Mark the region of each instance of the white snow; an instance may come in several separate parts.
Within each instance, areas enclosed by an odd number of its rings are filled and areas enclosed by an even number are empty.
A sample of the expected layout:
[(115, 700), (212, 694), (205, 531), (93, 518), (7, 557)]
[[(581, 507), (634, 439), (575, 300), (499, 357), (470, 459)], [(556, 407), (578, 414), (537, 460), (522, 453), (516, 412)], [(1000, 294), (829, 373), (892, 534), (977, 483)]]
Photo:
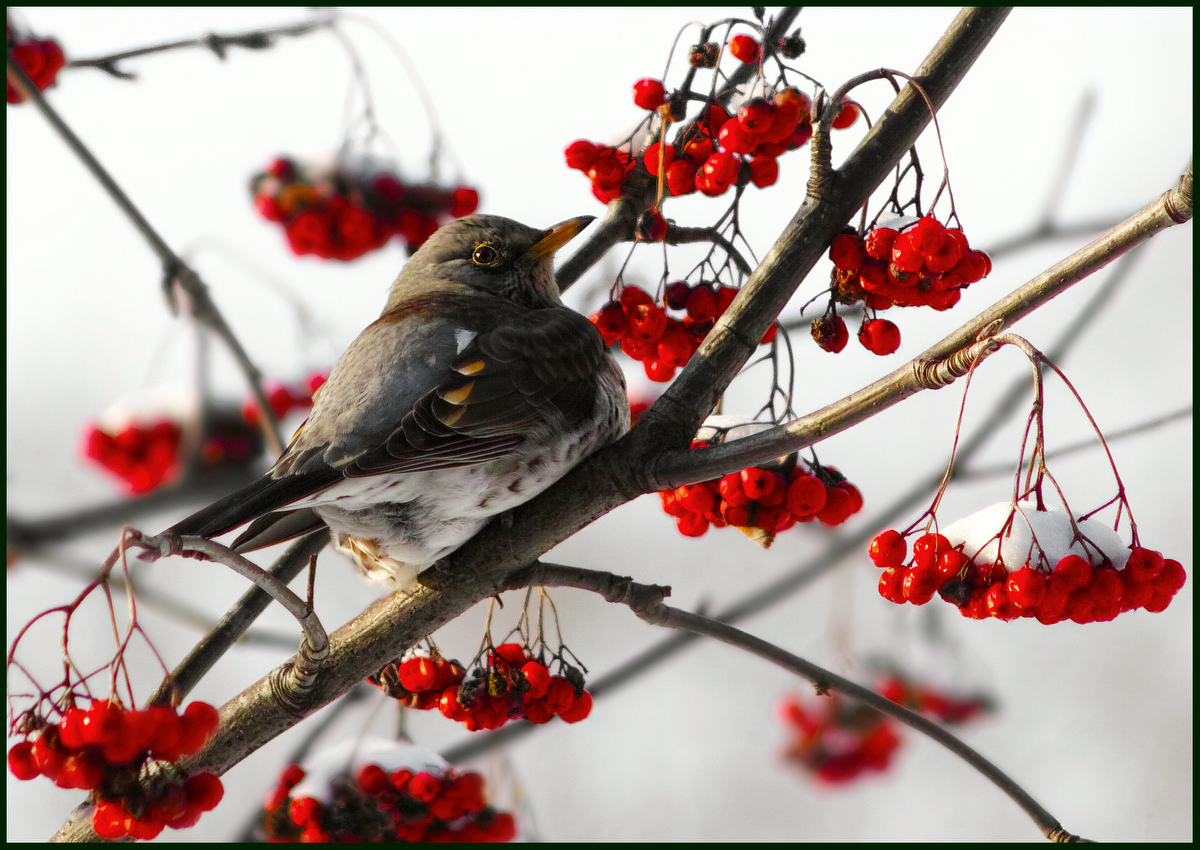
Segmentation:
[[(1060, 509), (1037, 511), (1032, 499), (1019, 502), (1014, 514), (1011, 502), (1001, 502), (986, 507), (939, 530), (955, 546), (963, 544), (963, 552), (978, 563), (995, 563), (998, 552), (1009, 572), (1027, 565), (1039, 566), (1044, 570), (1051, 569), (1062, 558), (1069, 554), (1079, 555), (1095, 566), (1103, 561), (1095, 549), (1101, 550), (1119, 570), (1123, 567), (1129, 555), (1128, 546), (1114, 530), (1097, 520), (1083, 520), (1076, 523), (1079, 530), (1093, 544), (1089, 547), (1078, 541), (1072, 542), (1074, 534), (1068, 513)], [(1014, 518), (1002, 541), (995, 539), (1011, 513)]]

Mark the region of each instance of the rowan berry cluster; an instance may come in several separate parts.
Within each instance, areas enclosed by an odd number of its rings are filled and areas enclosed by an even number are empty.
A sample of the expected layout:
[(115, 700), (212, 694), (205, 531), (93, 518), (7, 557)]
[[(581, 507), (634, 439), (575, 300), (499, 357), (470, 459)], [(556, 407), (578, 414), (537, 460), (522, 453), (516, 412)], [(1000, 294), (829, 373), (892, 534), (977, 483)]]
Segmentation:
[(469, 731), (497, 729), (509, 721), (523, 718), (534, 724), (547, 723), (556, 716), (568, 723), (575, 723), (587, 717), (592, 707), (592, 696), (584, 687), (582, 673), (561, 661), (561, 674), (552, 676), (547, 665), (536, 659), (524, 645), (506, 642), (488, 651), (485, 665), (477, 666), (468, 679), (464, 667), (439, 655), (418, 656), (387, 666), (370, 680), (407, 707), (423, 710), (437, 709), (448, 718), (462, 723)]
[[(896, 530), (885, 530), (873, 540), (868, 551), (874, 563), (884, 570), (879, 582), (879, 595), (895, 603), (925, 604), (936, 594), (959, 608), (962, 614), (971, 619), (995, 618), (1003, 620), (1032, 617), (1047, 625), (1069, 620), (1078, 624), (1114, 620), (1119, 614), (1140, 608), (1156, 613), (1164, 611), (1187, 578), (1181, 563), (1135, 544), (1122, 554), (1115, 553), (1111, 545), (1074, 546), (1075, 552), (1041, 542), (1040, 546), (978, 546), (965, 531), (952, 525), (940, 533), (923, 533), (914, 540), (910, 561), (904, 536)], [(1033, 513), (1035, 527), (1057, 522), (1067, 525), (1063, 511)], [(1006, 503), (974, 514), (976, 525), (980, 516), (993, 524), (1000, 514), (1012, 514)], [(1024, 557), (1011, 554), (1020, 548)], [(1078, 521), (1077, 527), (1094, 521)]]
[(265, 220), (282, 223), (292, 252), (348, 262), (381, 247), (395, 235), (412, 253), (446, 220), (472, 214), (478, 206), (478, 192), (464, 185), (450, 190), (432, 185), (405, 184), (393, 170), (374, 160), (336, 163), (331, 167), (304, 166), (289, 158), (277, 158), (250, 182), (255, 208)]
[[(176, 419), (165, 417), (158, 419), (131, 423), (108, 430), (94, 422), (85, 426), (82, 441), (82, 454), (115, 475), (130, 495), (144, 495), (176, 480), (182, 473), (183, 426)], [(213, 474), (248, 465), (263, 453), (264, 439), (258, 425), (257, 407), (248, 401), (242, 410), (233, 407), (215, 406), (206, 412), (191, 474)], [(294, 408), (311, 406), (311, 397), (280, 387), (271, 391), (269, 398), (277, 416), (281, 417)]]
[(116, 475), (123, 482), (130, 495), (143, 495), (174, 479), (179, 473), (178, 457), (182, 430), (174, 420), (164, 419), (151, 423), (131, 423), (112, 434), (94, 423), (84, 427), (83, 450), (85, 456)]
[(932, 686), (913, 681), (897, 674), (891, 674), (879, 679), (875, 685), (875, 690), (888, 699), (913, 711), (930, 715), (945, 723), (954, 725), (964, 723), (992, 710), (992, 702), (988, 697), (979, 695), (956, 697), (948, 695)]
[[(589, 317), (608, 345), (619, 342), (624, 353), (631, 358), (642, 362), (647, 378), (657, 382), (668, 382), (675, 376), (677, 368), (684, 366), (720, 317), (736, 297), (738, 289), (706, 283), (689, 284), (684, 280), (666, 285), (661, 307), (650, 294), (635, 286), (625, 286), (619, 298), (606, 303)], [(759, 344), (767, 344), (774, 339), (778, 327), (772, 323)], [(672, 317), (667, 310), (684, 313), (681, 318)]]
[[(39, 91), (43, 91), (55, 83), (57, 74), (66, 64), (64, 53), (58, 43), (52, 39), (35, 39), (31, 37), (20, 39), (14, 35), (12, 28), (7, 27), (7, 46), (13, 58), (31, 79)], [(8, 104), (19, 104), (24, 100), (11, 83), (7, 82), (6, 94)]]
[(959, 301), (962, 290), (987, 276), (991, 270), (991, 261), (984, 252), (971, 249), (967, 238), (960, 228), (947, 228), (932, 215), (927, 215), (899, 229), (888, 227), (874, 227), (864, 238), (856, 233), (844, 233), (834, 238), (829, 255), (834, 266), (833, 285), (835, 300), (848, 304), (862, 301), (873, 310), (884, 310), (894, 306), (928, 306), (938, 310), (947, 310)]
[(402, 767), (389, 772), (378, 764), (368, 763), (352, 774), (345, 772), (334, 777), (329, 784), (328, 800), (310, 796), (293, 796), (293, 791), (307, 775), (299, 765), (288, 766), (266, 804), (264, 825), (268, 842), (315, 843), (358, 841), (383, 842), (509, 842), (516, 837), (516, 824), (511, 814), (498, 812), (487, 804), (482, 775), (472, 772), (413, 770)]
[[(838, 526), (862, 508), (863, 500), (859, 490), (834, 468), (807, 464), (790, 454), (785, 461), (763, 467), (752, 467), (715, 479), (659, 492), (663, 511), (675, 518), (679, 533), (689, 537), (700, 537), (711, 527), (733, 526), (741, 530), (757, 542), (769, 547), (775, 536), (797, 524), (816, 520), (827, 526)], [(693, 448), (709, 445), (704, 441), (693, 441)]]
[[(723, 194), (734, 185), (749, 183), (764, 189), (778, 180), (778, 156), (807, 144), (812, 135), (811, 100), (797, 89), (791, 87), (747, 100), (732, 117), (720, 103), (707, 101), (698, 119), (677, 133), (674, 143), (654, 143), (647, 147), (641, 158), (642, 166), (653, 175), (662, 174), (666, 190), (674, 197), (699, 191), (712, 198)], [(594, 197), (606, 204), (622, 196), (622, 184), (636, 166), (636, 159), (622, 150), (579, 139), (564, 150), (568, 167), (584, 172), (591, 180)], [(634, 104), (649, 110), (669, 110), (673, 107), (661, 81), (645, 78), (634, 84)], [(856, 106), (848, 103), (833, 124), (836, 129), (850, 126), (859, 113)]]
[(131, 711), (110, 700), (93, 702), (86, 711), (76, 706), (67, 710), (59, 723), (44, 726), (36, 736), (14, 745), (8, 752), (9, 769), (18, 779), (29, 780), (41, 775), (53, 780), (59, 787), (93, 791), (99, 799), (91, 820), (101, 838), (154, 838), (166, 827), (185, 829), (194, 825), (202, 812), (215, 808), (224, 793), (220, 779), (208, 773), (151, 783), (148, 791), (139, 780), (152, 762), (172, 763), (199, 751), (218, 726), (218, 711), (204, 702), (193, 702), (180, 714), (166, 705)]
[(784, 750), (784, 757), (820, 782), (832, 785), (848, 783), (872, 771), (885, 771), (902, 742), (889, 717), (835, 693), (821, 698), (817, 706), (804, 705), (798, 696), (787, 698), (781, 703), (779, 711), (781, 718), (795, 733), (792, 743)]
[[(320, 372), (313, 372), (301, 384), (290, 387), (282, 382), (268, 382), (264, 389), (275, 418), (281, 420), (293, 411), (311, 408), (315, 394), (328, 378), (327, 374)], [(242, 414), (244, 420), (251, 425), (259, 425), (259, 413), (257, 403), (252, 398), (243, 403)]]

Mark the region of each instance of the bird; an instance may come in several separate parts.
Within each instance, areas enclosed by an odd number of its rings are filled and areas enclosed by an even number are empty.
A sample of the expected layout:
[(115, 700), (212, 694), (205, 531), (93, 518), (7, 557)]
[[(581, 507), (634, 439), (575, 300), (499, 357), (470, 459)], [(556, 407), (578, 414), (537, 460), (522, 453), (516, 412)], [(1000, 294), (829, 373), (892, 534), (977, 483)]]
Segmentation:
[(495, 215), (470, 215), (445, 224), (412, 255), (391, 286), (382, 314), (352, 342), (315, 395), (312, 411), (271, 469), (257, 480), (174, 525), (168, 533), (213, 538), (250, 523), (231, 546), (237, 552), (251, 551), (329, 527), (334, 545), (362, 569), (366, 577), (396, 589), (411, 586), (419, 572), (460, 547), (494, 517), (535, 497), (596, 450), (616, 440), (630, 428), (624, 374), (591, 321), (562, 304), (552, 264), (554, 253), (595, 218), (583, 215), (541, 230)]

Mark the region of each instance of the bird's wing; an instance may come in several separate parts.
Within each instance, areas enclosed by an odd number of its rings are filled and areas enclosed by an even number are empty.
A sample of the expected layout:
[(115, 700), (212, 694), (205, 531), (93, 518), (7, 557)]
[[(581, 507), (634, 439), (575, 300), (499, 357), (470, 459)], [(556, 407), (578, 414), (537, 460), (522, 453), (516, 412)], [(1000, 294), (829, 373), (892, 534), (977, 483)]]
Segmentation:
[(456, 467), (477, 463), (506, 455), (535, 429), (566, 436), (580, 429), (595, 413), (600, 372), (606, 367), (607, 351), (599, 334), (587, 319), (564, 306), (515, 312), (476, 336), (454, 360), (450, 369), (435, 388), (422, 397), (383, 444), (354, 458), (343, 470), (349, 477)]
[[(600, 371), (610, 367), (602, 338), (587, 319), (563, 306), (535, 310), (499, 309), (490, 326), (477, 334), (458, 352), (464, 332), (447, 319), (377, 323), (356, 340), (322, 389), (311, 415), (274, 468), (261, 479), (177, 524), (172, 531), (211, 537), (327, 489), (346, 478), (462, 467), (502, 457), (519, 444), (533, 428), (567, 435), (583, 426), (595, 412)], [(421, 360), (406, 353), (421, 351)]]

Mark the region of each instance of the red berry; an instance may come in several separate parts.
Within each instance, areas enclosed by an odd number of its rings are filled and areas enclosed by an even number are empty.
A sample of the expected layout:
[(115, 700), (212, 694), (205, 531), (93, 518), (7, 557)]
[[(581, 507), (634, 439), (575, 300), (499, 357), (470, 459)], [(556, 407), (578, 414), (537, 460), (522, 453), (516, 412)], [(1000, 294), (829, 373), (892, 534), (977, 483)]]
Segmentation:
[(559, 713), (560, 718), (567, 723), (575, 723), (584, 719), (589, 715), (593, 705), (593, 699), (591, 694), (585, 689), (575, 700), (569, 708)]
[(689, 335), (679, 325), (668, 327), (658, 341), (658, 359), (668, 366), (674, 367), (685, 365), (690, 358), (692, 352), (692, 348)]
[(828, 526), (836, 526), (846, 521), (855, 511), (855, 501), (853, 497), (846, 489), (836, 486), (827, 489), (827, 500), (825, 505), (816, 515), (817, 520)]
[(823, 316), (814, 321), (811, 327), (811, 333), (818, 346), (831, 353), (838, 353), (844, 349), (848, 341), (849, 337), (844, 320), (839, 316)]
[(939, 588), (947, 582), (958, 577), (969, 560), (961, 551), (952, 549), (941, 552), (935, 564), (935, 571), (938, 577)]
[(1060, 560), (1055, 567), (1054, 574), (1069, 592), (1085, 586), (1090, 582), (1093, 570), (1090, 564), (1082, 558), (1076, 555), (1068, 555)]
[(668, 224), (658, 209), (651, 209), (642, 213), (637, 222), (635, 229), (635, 236), (638, 241), (651, 242), (659, 242), (666, 238), (668, 228)]
[(452, 190), (451, 196), (452, 200), (450, 214), (453, 218), (459, 218), (474, 213), (478, 207), (479, 199), (477, 190), (466, 186), (459, 186)]
[(689, 513), (687, 516), (677, 518), (676, 523), (678, 531), (685, 536), (692, 537), (698, 537), (703, 535), (708, 530), (709, 522), (703, 515)]
[(408, 784), (408, 793), (413, 797), (423, 802), (428, 803), (435, 799), (442, 790), (442, 784), (440, 779), (427, 771), (421, 771), (412, 776)]
[(661, 169), (665, 170), (674, 163), (675, 155), (675, 147), (669, 144), (665, 145), (655, 143), (646, 148), (642, 161), (645, 168), (650, 174), (657, 175)]
[(432, 659), (424, 657), (415, 657), (406, 660), (399, 665), (398, 671), (398, 678), (402, 687), (411, 692), (418, 693), (430, 689), (433, 685), (435, 672)]
[(858, 337), (862, 345), (874, 354), (882, 356), (891, 354), (898, 350), (901, 341), (899, 328), (893, 323), (885, 319), (873, 319), (863, 323), (858, 333)]
[(610, 345), (623, 337), (628, 329), (628, 319), (625, 309), (619, 302), (609, 301), (591, 316), (591, 320), (600, 332), (606, 343)]
[(93, 827), (101, 838), (110, 839), (121, 838), (128, 834), (125, 825), (126, 813), (120, 800), (114, 801), (101, 800), (93, 811), (92, 820)]
[(665, 383), (671, 381), (675, 376), (676, 366), (655, 356), (649, 356), (642, 360), (645, 374), (649, 380), (660, 383)]
[(876, 566), (883, 568), (901, 566), (904, 562), (907, 555), (907, 545), (905, 540), (897, 531), (889, 529), (876, 536), (870, 545), (869, 552), (871, 559)]
[(917, 538), (913, 545), (913, 564), (918, 567), (925, 568), (933, 568), (940, 554), (951, 549), (949, 541), (943, 535), (932, 533), (926, 533)]
[(712, 289), (704, 285), (696, 285), (689, 293), (686, 300), (686, 307), (688, 315), (697, 322), (704, 322), (714, 319), (717, 315), (717, 297)]
[(810, 518), (822, 511), (828, 501), (829, 495), (825, 486), (817, 477), (810, 475), (802, 475), (792, 480), (789, 485), (785, 501), (789, 510), (794, 515), (800, 519)]
[(946, 232), (941, 235), (939, 243), (934, 250), (925, 254), (925, 264), (929, 271), (933, 272), (944, 273), (948, 272), (957, 266), (964, 254), (964, 250), (958, 240), (953, 237), (950, 232)]
[(8, 751), (8, 762), (10, 770), (15, 777), (21, 780), (29, 780), (37, 777), (41, 772), (34, 758), (34, 744), (28, 740), (17, 743)]
[(893, 245), (898, 232), (890, 228), (875, 228), (867, 234), (865, 242), (865, 250), (868, 256), (878, 260), (890, 260)]
[(931, 254), (940, 246), (942, 239), (946, 234), (945, 227), (931, 215), (925, 215), (909, 231), (912, 244), (915, 249), (924, 256)]
[(937, 590), (937, 577), (935, 571), (932, 567), (914, 567), (907, 570), (902, 584), (903, 593), (906, 600), (916, 605), (922, 605), (930, 601)]
[(633, 99), (636, 106), (647, 110), (653, 110), (664, 103), (666, 99), (664, 87), (661, 81), (650, 78), (643, 78), (634, 83), (633, 88), (634, 95)]
[(684, 485), (676, 489), (676, 500), (693, 513), (703, 514), (715, 509), (718, 497), (705, 481), (694, 485)]
[(753, 37), (743, 34), (739, 34), (730, 39), (729, 48), (734, 57), (745, 64), (751, 64), (758, 61), (760, 54), (760, 45)]
[(879, 593), (884, 598), (898, 604), (903, 604), (906, 600), (903, 591), (903, 583), (907, 570), (902, 567), (889, 567), (882, 572), (878, 585)]
[(209, 811), (215, 808), (223, 797), (224, 790), (220, 779), (215, 775), (206, 772), (189, 777), (186, 781), (184, 786), (189, 802), (196, 806), (201, 811)]
[(1037, 570), (1028, 566), (1017, 570), (1008, 577), (1007, 584), (1007, 591), (1009, 599), (1019, 608), (1026, 610), (1033, 610), (1039, 606), (1046, 592), (1046, 578)]
[(858, 118), (861, 108), (858, 104), (852, 101), (844, 100), (840, 111), (836, 117), (832, 120), (831, 125), (834, 129), (843, 129), (852, 125)]
[(739, 163), (734, 154), (728, 151), (720, 151), (710, 156), (705, 162), (701, 171), (710, 176), (712, 180), (725, 185), (731, 184), (736, 178), (738, 173)]
[(893, 243), (891, 258), (892, 264), (902, 272), (913, 273), (918, 272), (924, 267), (924, 258), (913, 242), (914, 236), (914, 229), (908, 229), (897, 235)]
[(1161, 574), (1164, 563), (1161, 553), (1140, 547), (1131, 547), (1130, 554), (1124, 568), (1124, 572), (1128, 574), (1138, 581), (1152, 581)]
[(830, 258), (836, 268), (855, 273), (861, 266), (865, 257), (865, 252), (862, 239), (854, 234), (842, 233), (834, 239), (829, 252)]
[(571, 708), (576, 700), (575, 686), (562, 676), (554, 676), (552, 680), (546, 698), (547, 705), (554, 714), (558, 715)]
[(760, 154), (752, 157), (750, 161), (750, 180), (757, 188), (765, 188), (775, 183), (778, 178), (778, 165), (775, 157)]
[(667, 317), (664, 311), (652, 302), (647, 304), (639, 304), (631, 309), (627, 308), (628, 322), (629, 326), (628, 335), (645, 342), (656, 342), (662, 335), (666, 328), (667, 322)]
[(586, 172), (591, 168), (599, 154), (597, 147), (594, 143), (584, 140), (577, 140), (569, 145), (565, 150), (566, 162), (569, 168)]
[(320, 801), (312, 797), (304, 797), (291, 801), (289, 812), (292, 823), (303, 828), (313, 824), (319, 825), (319, 820), (322, 808)]
[(745, 155), (751, 153), (757, 144), (757, 137), (747, 131), (741, 123), (736, 121), (727, 121), (718, 134), (718, 141), (725, 152)]
[(672, 196), (684, 195), (696, 191), (695, 177), (697, 173), (695, 165), (691, 161), (684, 159), (673, 161), (668, 167), (665, 178), (667, 187)]
[(390, 778), (377, 764), (366, 764), (356, 774), (356, 780), (361, 788), (367, 793), (373, 795), (377, 794), (390, 784)]
[(218, 727), (220, 718), (218, 710), (208, 703), (196, 701), (189, 704), (183, 713), (183, 718), (198, 725), (203, 731), (206, 738), (211, 736)]
[(1165, 559), (1161, 573), (1153, 581), (1155, 593), (1172, 596), (1182, 588), (1186, 581), (1186, 572), (1179, 561), (1172, 559)]
[(775, 479), (771, 472), (754, 467), (741, 470), (741, 477), (745, 494), (752, 499), (758, 499), (772, 492), (775, 485)]

